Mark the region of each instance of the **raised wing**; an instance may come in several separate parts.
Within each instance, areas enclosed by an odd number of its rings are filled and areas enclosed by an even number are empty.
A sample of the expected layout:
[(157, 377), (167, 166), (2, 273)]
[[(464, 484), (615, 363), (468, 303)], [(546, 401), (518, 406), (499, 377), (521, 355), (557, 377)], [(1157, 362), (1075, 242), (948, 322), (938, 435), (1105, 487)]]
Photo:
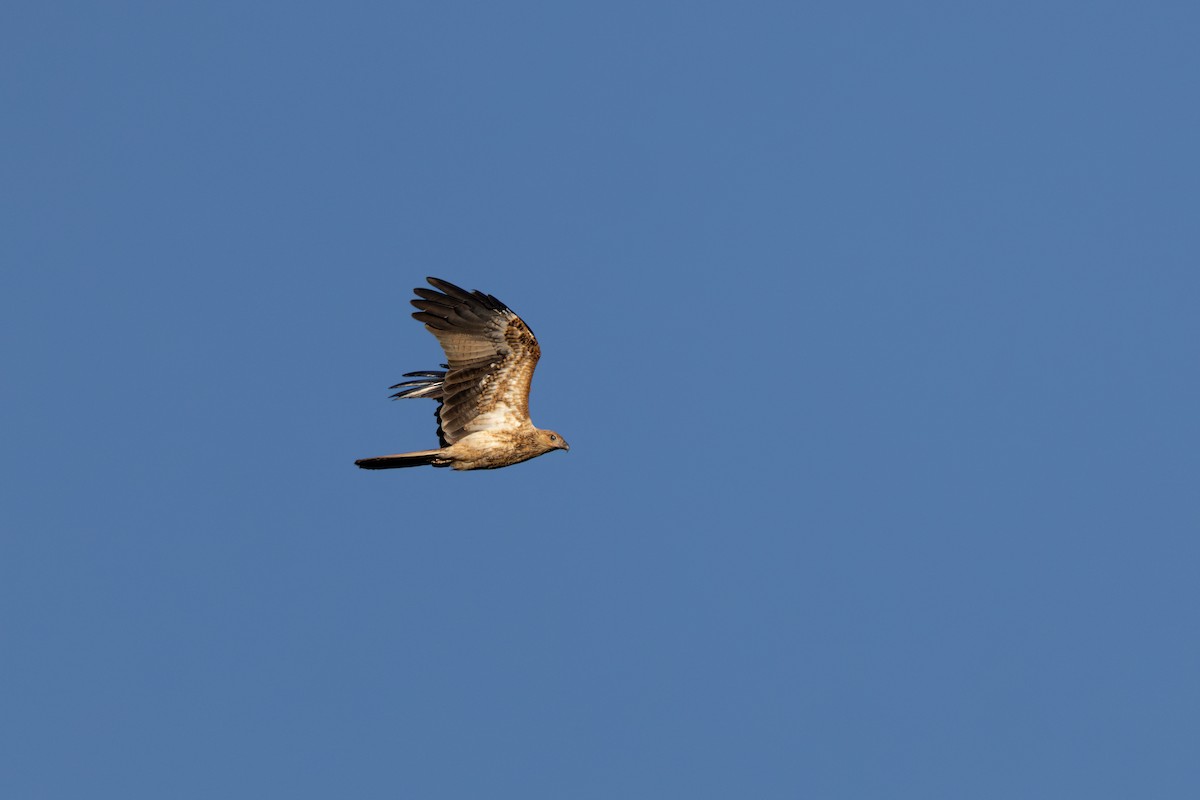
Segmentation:
[(427, 281), (439, 291), (422, 288), (414, 289), (419, 298), (410, 302), (420, 310), (412, 315), (437, 337), (446, 355), (447, 371), (442, 382), (439, 411), (441, 434), (449, 445), (476, 431), (512, 429), (529, 426), (528, 399), (533, 373), (541, 352), (533, 332), (521, 319), (496, 298), (478, 291), (468, 292), (451, 283), (430, 277)]

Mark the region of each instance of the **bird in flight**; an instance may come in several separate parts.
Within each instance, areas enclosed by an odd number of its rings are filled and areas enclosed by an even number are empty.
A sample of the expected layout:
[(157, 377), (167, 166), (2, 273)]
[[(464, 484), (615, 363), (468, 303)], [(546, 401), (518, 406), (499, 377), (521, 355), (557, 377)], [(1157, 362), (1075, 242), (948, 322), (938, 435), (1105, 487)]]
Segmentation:
[(503, 468), (555, 450), (570, 450), (567, 443), (557, 432), (535, 428), (528, 415), (528, 398), (534, 370), (541, 352), (532, 330), (500, 300), (478, 291), (469, 292), (451, 283), (431, 277), (426, 280), (437, 291), (418, 286), (414, 291), (418, 297), (410, 302), (419, 310), (411, 315), (438, 339), (447, 359), (443, 371), (423, 371), (404, 374), (409, 379), (390, 388), (399, 390), (392, 398), (433, 398), (439, 403), (435, 414), (440, 448), (360, 459), (354, 462), (363, 469), (387, 469), (427, 465), (465, 470)]

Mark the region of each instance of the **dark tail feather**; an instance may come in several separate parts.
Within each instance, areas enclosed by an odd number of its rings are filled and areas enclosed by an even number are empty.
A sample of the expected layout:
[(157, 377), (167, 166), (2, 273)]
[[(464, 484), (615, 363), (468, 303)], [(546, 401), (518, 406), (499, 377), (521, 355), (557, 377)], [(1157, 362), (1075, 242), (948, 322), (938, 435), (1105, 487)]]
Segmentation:
[(355, 462), (360, 468), (374, 470), (389, 469), (431, 465), (437, 467), (447, 466), (449, 462), (445, 460), (441, 450), (428, 450), (415, 452), (360, 459)]

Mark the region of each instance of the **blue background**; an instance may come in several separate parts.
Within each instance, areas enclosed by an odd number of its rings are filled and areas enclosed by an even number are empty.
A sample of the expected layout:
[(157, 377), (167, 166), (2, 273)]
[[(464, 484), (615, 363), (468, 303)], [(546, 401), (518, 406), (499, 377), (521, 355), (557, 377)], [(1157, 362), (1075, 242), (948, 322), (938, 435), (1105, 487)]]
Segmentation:
[[(1194, 3), (60, 3), (11, 0), (0, 13), (3, 444), (0, 515), (0, 795), (10, 798), (1020, 798), (1200, 797), (1200, 455), (1200, 157), (1200, 13)], [(430, 274), (497, 295), (527, 319), (544, 349), (531, 403), (534, 423), (563, 432), (573, 448), (501, 472), (358, 471), (353, 459), (433, 445), (432, 402), (386, 399), (401, 374), (441, 363), (435, 340), (409, 317), (411, 290)]]

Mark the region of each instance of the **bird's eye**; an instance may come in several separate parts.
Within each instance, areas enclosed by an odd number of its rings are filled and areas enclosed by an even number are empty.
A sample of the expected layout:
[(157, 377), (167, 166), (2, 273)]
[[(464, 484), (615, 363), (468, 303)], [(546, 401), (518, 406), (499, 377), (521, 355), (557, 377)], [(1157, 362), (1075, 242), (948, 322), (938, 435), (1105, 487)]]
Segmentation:
[(549, 437), (551, 441), (557, 441), (558, 437), (556, 435), (552, 434)]

